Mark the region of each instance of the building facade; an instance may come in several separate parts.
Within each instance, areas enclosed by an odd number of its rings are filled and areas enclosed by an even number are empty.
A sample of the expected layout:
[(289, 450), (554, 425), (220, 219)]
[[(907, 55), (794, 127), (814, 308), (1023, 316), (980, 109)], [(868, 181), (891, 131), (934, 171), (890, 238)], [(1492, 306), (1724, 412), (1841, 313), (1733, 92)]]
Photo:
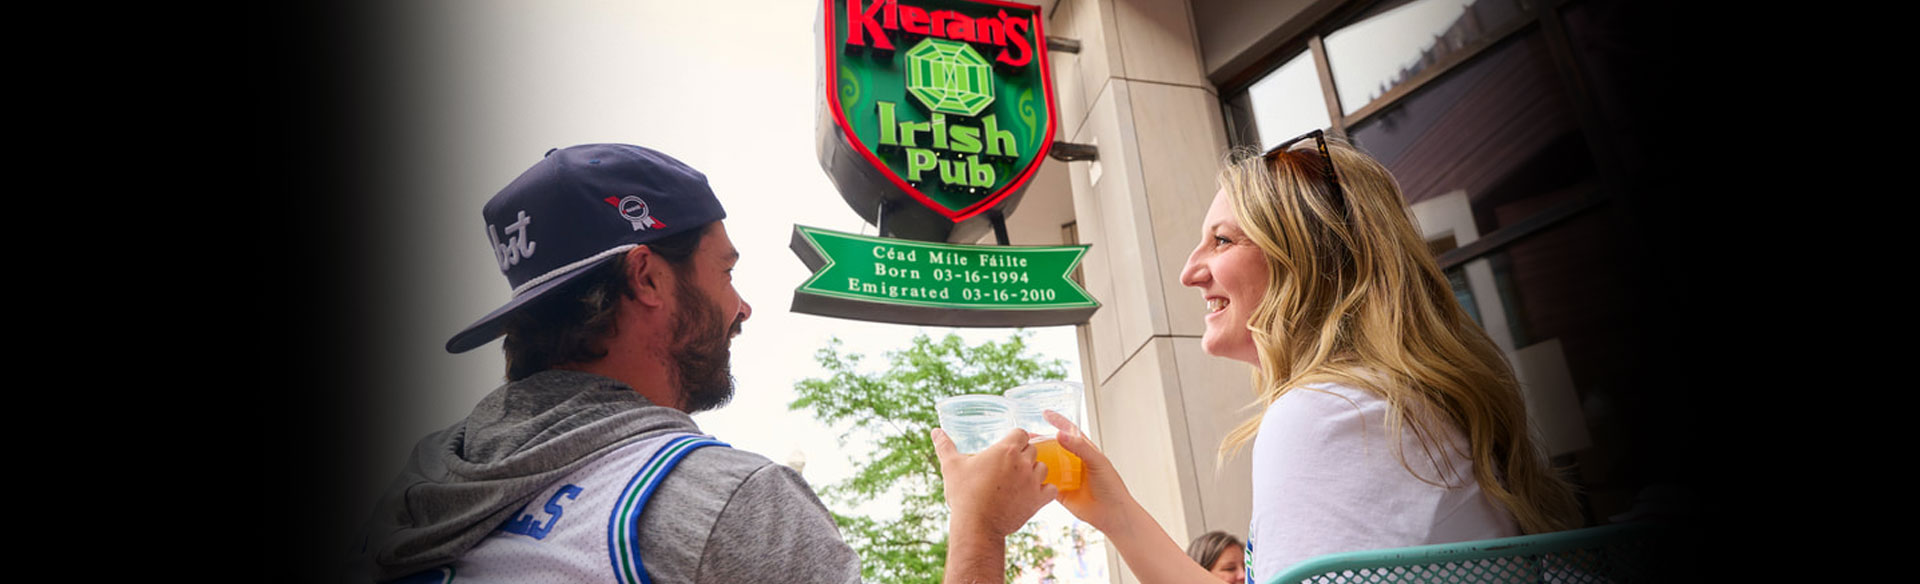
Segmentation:
[[(1053, 53), (1060, 141), (1095, 146), (1098, 159), (1049, 165), (1009, 221), (1014, 244), (1092, 243), (1079, 276), (1103, 306), (1081, 330), (1089, 426), (1141, 502), (1179, 542), (1217, 528), (1244, 536), (1250, 514), (1249, 455), (1219, 456), (1223, 436), (1258, 411), (1248, 366), (1202, 352), (1204, 304), (1178, 277), (1216, 188), (1215, 173), (1232, 148), (1264, 149), (1310, 129), (1326, 129), (1369, 152), (1394, 172), (1460, 302), (1508, 355), (1526, 389), (1530, 416), (1545, 446), (1580, 486), (1588, 526), (1635, 516), (1678, 475), (1656, 445), (1686, 421), (1659, 405), (1672, 388), (1659, 377), (1665, 308), (1656, 259), (1667, 250), (1659, 236), (1661, 177), (1648, 143), (1661, 127), (1648, 113), (1659, 82), (1658, 17), (1635, 2), (1616, 0), (1058, 0), (1045, 7), (1050, 35), (1079, 44)], [(1108, 554), (1122, 582), (1134, 581), (1115, 554)]]

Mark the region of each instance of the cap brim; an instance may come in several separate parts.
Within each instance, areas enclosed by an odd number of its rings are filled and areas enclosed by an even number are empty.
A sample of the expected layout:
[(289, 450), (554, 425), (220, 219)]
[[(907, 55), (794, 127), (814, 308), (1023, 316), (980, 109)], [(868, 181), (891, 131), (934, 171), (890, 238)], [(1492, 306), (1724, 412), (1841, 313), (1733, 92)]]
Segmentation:
[(566, 285), (625, 254), (610, 254), (566, 273), (552, 278), (516, 296), (510, 301), (454, 335), (444, 346), (449, 353), (462, 353), (482, 346), (503, 335), (504, 322), (507, 317), (520, 308), (539, 299), (549, 292)]

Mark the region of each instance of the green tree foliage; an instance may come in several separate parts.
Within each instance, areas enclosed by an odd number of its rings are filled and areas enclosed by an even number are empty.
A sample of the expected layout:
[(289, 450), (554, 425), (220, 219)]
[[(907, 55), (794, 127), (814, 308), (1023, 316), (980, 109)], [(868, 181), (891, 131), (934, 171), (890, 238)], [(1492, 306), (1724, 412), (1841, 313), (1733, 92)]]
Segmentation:
[[(863, 578), (872, 582), (938, 584), (946, 556), (948, 514), (935, 453), (928, 433), (939, 424), (934, 402), (944, 397), (980, 393), (999, 394), (1019, 384), (1065, 378), (1065, 362), (1029, 354), (1026, 339), (1031, 333), (1017, 332), (1006, 341), (967, 346), (953, 333), (936, 342), (922, 333), (906, 349), (887, 352), (888, 367), (876, 373), (862, 366), (863, 355), (843, 353), (840, 339), (834, 338), (814, 355), (828, 376), (803, 380), (795, 386), (800, 397), (788, 405), (792, 410), (810, 410), (816, 418), (828, 424), (850, 426), (839, 438), (843, 445), (856, 434), (875, 446), (850, 479), (820, 489), (823, 497), (843, 508), (893, 495), (901, 502), (897, 517), (873, 517), (833, 513), (843, 535), (862, 558)], [(1008, 539), (1008, 580), (1052, 557), (1030, 524)]]

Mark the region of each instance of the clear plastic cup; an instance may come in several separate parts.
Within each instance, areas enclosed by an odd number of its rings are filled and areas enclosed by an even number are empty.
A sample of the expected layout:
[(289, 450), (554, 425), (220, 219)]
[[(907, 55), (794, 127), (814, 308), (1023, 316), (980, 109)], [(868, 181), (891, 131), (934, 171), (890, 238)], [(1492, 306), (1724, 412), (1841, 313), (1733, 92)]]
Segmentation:
[(1048, 467), (1047, 483), (1053, 484), (1062, 491), (1080, 488), (1084, 475), (1082, 461), (1059, 445), (1057, 441), (1058, 429), (1044, 419), (1043, 411), (1051, 410), (1065, 417), (1077, 425), (1081, 424), (1080, 415), (1082, 396), (1081, 384), (1069, 381), (1048, 381), (1021, 385), (1005, 392), (1005, 396), (1015, 404), (1015, 416), (1017, 425), (1035, 436), (1038, 460)]
[(940, 421), (941, 427), (954, 443), (959, 452), (967, 454), (977, 453), (1005, 436), (1018, 425), (1015, 419), (1013, 402), (1000, 396), (984, 394), (971, 394), (944, 398), (936, 402), (936, 408)]

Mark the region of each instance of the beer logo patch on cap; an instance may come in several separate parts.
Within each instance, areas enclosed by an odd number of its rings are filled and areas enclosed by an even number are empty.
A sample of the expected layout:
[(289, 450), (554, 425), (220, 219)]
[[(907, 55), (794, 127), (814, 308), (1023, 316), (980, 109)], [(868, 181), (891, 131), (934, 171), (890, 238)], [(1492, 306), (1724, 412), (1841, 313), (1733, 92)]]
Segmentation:
[(638, 231), (651, 228), (664, 228), (666, 224), (650, 216), (650, 209), (647, 203), (639, 197), (634, 195), (629, 195), (623, 198), (608, 197), (604, 201), (615, 206), (624, 217), (631, 223), (633, 230)]

